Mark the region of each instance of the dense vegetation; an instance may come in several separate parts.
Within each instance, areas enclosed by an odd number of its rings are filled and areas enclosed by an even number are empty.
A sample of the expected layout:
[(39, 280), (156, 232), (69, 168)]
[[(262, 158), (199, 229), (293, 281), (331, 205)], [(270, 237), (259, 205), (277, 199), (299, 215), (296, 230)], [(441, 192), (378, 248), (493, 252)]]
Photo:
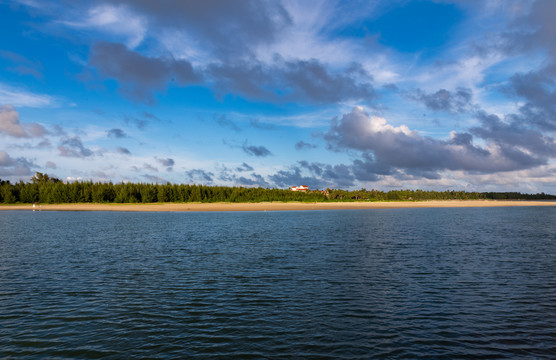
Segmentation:
[(348, 191), (337, 189), (327, 189), (323, 191), (297, 192), (280, 189), (254, 188), (175, 184), (121, 183), (104, 183), (88, 181), (82, 181), (66, 183), (42, 173), (38, 173), (27, 183), (21, 181), (13, 184), (8, 181), (0, 181), (0, 202), (5, 203), (140, 203), (167, 202), (253, 202), (276, 201), (299, 201), (303, 202), (332, 201), (406, 201), (466, 199), (527, 200), (556, 200), (556, 196), (545, 194), (522, 194), (517, 192), (497, 193), (485, 193), (457, 191), (392, 190), (387, 192), (363, 189), (352, 191)]

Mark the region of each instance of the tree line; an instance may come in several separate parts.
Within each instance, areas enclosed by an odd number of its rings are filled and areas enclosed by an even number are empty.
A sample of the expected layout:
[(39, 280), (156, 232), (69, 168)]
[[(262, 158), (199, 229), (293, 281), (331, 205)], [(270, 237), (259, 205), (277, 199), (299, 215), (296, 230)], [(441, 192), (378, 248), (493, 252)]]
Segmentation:
[(335, 189), (317, 190), (305, 192), (295, 192), (288, 190), (272, 188), (255, 188), (178, 184), (124, 183), (81, 181), (65, 183), (56, 178), (38, 172), (27, 182), (21, 181), (12, 183), (0, 179), (0, 203), (119, 203), (214, 202), (246, 202), (289, 201), (308, 202), (361, 201), (412, 201), (435, 200), (470, 200), (485, 199), (508, 200), (556, 200), (556, 196), (542, 193), (538, 194), (524, 194), (517, 192), (484, 192), (403, 190), (382, 191), (365, 189), (350, 191)]

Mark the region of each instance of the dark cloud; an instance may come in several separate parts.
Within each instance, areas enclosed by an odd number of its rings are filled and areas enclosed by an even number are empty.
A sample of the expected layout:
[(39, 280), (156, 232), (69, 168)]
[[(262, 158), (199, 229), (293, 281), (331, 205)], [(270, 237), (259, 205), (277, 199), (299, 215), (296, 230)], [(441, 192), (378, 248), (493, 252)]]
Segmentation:
[(462, 113), (471, 110), (472, 106), (472, 93), (470, 89), (458, 88), (453, 92), (443, 89), (437, 91), (437, 92), (428, 94), (419, 89), (407, 94), (410, 99), (423, 103), (428, 109), (436, 111), (441, 111), (455, 113)]
[(355, 179), (351, 172), (351, 166), (342, 164), (335, 165), (331, 165), (327, 164), (324, 168), (323, 176), (327, 181), (337, 185), (343, 188), (350, 187), (354, 185), (354, 181)]
[(538, 55), (539, 51), (548, 55), (541, 68), (524, 73), (516, 73), (500, 88), (503, 93), (517, 101), (520, 105), (515, 113), (507, 114), (503, 120), (497, 116), (479, 112), (476, 117), (481, 121), (481, 126), (470, 130), (474, 135), (489, 139), (499, 145), (505, 154), (526, 160), (532, 158), (541, 163), (554, 156), (554, 139), (541, 133), (541, 131), (556, 132), (556, 61), (556, 24), (553, 19), (553, 15), (556, 10), (556, 2), (549, 0), (538, 0), (533, 2), (521, 4), (522, 10), (502, 36), (502, 49), (511, 55), (519, 54), (527, 56), (529, 54)]
[(254, 186), (268, 188), (270, 187), (270, 184), (266, 181), (264, 177), (258, 174), (252, 174), (250, 178), (243, 177), (243, 176), (238, 178), (236, 182), (237, 185), (246, 186)]
[(168, 183), (168, 181), (161, 177), (156, 175), (147, 174), (143, 174), (142, 177), (143, 177), (149, 181), (149, 182), (157, 184), (161, 184)]
[(503, 49), (510, 53), (534, 51), (540, 49), (547, 50), (551, 56), (553, 61), (556, 59), (556, 44), (553, 42), (556, 37), (556, 28), (553, 18), (553, 14), (556, 13), (556, 3), (551, 0), (537, 0), (535, 1), (521, 4), (520, 14), (523, 15), (515, 18), (513, 22), (509, 24), (509, 30), (504, 33), (502, 37), (504, 41), (502, 44)]
[(218, 125), (225, 128), (228, 128), (236, 132), (240, 132), (241, 128), (234, 122), (226, 117), (226, 115), (214, 115), (214, 118)]
[(272, 155), (272, 154), (266, 147), (262, 146), (250, 146), (246, 144), (245, 143), (242, 147), (243, 150), (246, 154), (258, 157), (264, 157)]
[(243, 174), (253, 171), (254, 169), (246, 163), (242, 163), (242, 165), (234, 169), (227, 168), (225, 165), (217, 165), (218, 176), (218, 180), (224, 181), (233, 184), (237, 186), (255, 186), (268, 187), (270, 186), (264, 177), (258, 174), (254, 173), (247, 175), (238, 176), (237, 172), (238, 173)]
[(305, 141), (300, 141), (295, 144), (295, 149), (299, 150), (312, 149), (317, 147), (316, 145), (304, 142)]
[(156, 158), (156, 159), (162, 166), (166, 167), (167, 172), (168, 171), (172, 171), (175, 164), (175, 163), (174, 159), (170, 158)]
[(76, 137), (71, 137), (63, 139), (58, 147), (61, 156), (70, 157), (77, 157), (82, 158), (92, 156), (93, 152), (89, 149), (85, 147), (79, 137), (75, 136)]
[(157, 161), (164, 166), (169, 167), (171, 167), (175, 165), (175, 161), (171, 158), (165, 158), (167, 159), (161, 158), (157, 158)]
[(218, 179), (223, 181), (230, 182), (235, 182), (237, 178), (237, 177), (233, 172), (232, 170), (228, 168), (224, 165), (217, 165), (218, 177)]
[(0, 132), (13, 137), (23, 138), (40, 137), (48, 133), (44, 127), (37, 123), (20, 123), (19, 118), (19, 114), (12, 105), (4, 105), (0, 107)]
[(290, 88), (294, 97), (301, 97), (317, 103), (333, 103), (350, 99), (357, 99), (369, 101), (375, 98), (375, 91), (370, 83), (359, 83), (360, 74), (354, 73), (351, 68), (343, 73), (332, 73), (316, 59), (313, 59), (308, 61), (300, 60), (284, 63), (285, 67), (282, 75), (287, 81), (286, 86)]
[(145, 112), (141, 113), (143, 114), (144, 118), (151, 120), (158, 121), (156, 122), (161, 122), (162, 120), (160, 118), (153, 114), (145, 111)]
[(126, 148), (122, 147), (118, 147), (116, 150), (119, 154), (126, 155), (131, 155), (131, 152)]
[(211, 184), (213, 180), (214, 175), (212, 172), (208, 172), (201, 169), (193, 169), (185, 172), (186, 177), (190, 183), (209, 184)]
[(50, 142), (48, 139), (42, 139), (37, 145), (38, 148), (49, 148), (51, 147), (51, 143)]
[(360, 181), (378, 181), (385, 176), (389, 176), (395, 179), (400, 180), (433, 179), (440, 179), (441, 177), (437, 170), (414, 168), (396, 168), (385, 163), (376, 161), (370, 153), (363, 153), (361, 159), (355, 159), (350, 166), (354, 178)]
[(56, 164), (53, 162), (50, 161), (46, 162), (45, 166), (46, 168), (55, 169), (57, 168)]
[(42, 65), (39, 61), (32, 61), (23, 56), (19, 54), (14, 53), (10, 51), (0, 50), (0, 57), (8, 60), (14, 63), (14, 66), (4, 68), (9, 71), (14, 72), (20, 75), (30, 75), (38, 79), (44, 78), (42, 72), (44, 69)]
[(10, 157), (8, 153), (4, 151), (0, 151), (0, 165), (1, 167), (5, 167), (12, 166), (16, 164), (16, 160)]
[[(288, 187), (296, 185), (307, 185), (312, 189), (332, 187), (335, 188), (340, 187), (347, 188), (353, 186), (356, 178), (353, 174), (353, 169), (351, 165), (340, 164), (336, 165), (303, 161), (299, 161), (297, 165), (290, 166), (289, 170), (282, 170), (273, 175), (269, 176), (270, 180), (280, 187)], [(311, 176), (306, 175), (307, 171)]]
[(124, 118), (126, 124), (132, 124), (136, 126), (139, 130), (144, 130), (147, 126), (149, 122), (148, 120), (142, 119), (137, 117), (129, 116), (126, 115)]
[(357, 159), (353, 161), (353, 166), (352, 168), (354, 177), (360, 181), (376, 181), (380, 180), (381, 176), (392, 175), (400, 175), (396, 170), (389, 166), (385, 164), (380, 163), (376, 163), (372, 157), (367, 154), (363, 154), (363, 159)]
[(54, 125), (50, 125), (51, 131), (48, 133), (58, 136), (66, 136), (66, 132), (60, 125), (56, 124)]
[(298, 162), (303, 168), (307, 169), (315, 176), (321, 177), (323, 175), (325, 164), (317, 163), (310, 163), (306, 161), (303, 160)]
[(281, 170), (274, 174), (269, 176), (270, 180), (279, 187), (288, 188), (292, 186), (301, 185), (308, 185), (310, 189), (321, 188), (326, 187), (320, 179), (314, 177), (310, 177), (303, 175), (303, 171), (299, 166), (293, 165), (289, 169), (285, 170)]
[(33, 174), (32, 169), (37, 167), (34, 163), (22, 157), (18, 158), (12, 158), (8, 153), (4, 151), (0, 151), (0, 177), (6, 178), (7, 177), (20, 177), (29, 175)]
[(216, 92), (222, 97), (227, 94), (239, 94), (251, 98), (267, 100), (276, 100), (276, 96), (274, 90), (276, 86), (271, 70), (258, 63), (253, 64), (246, 62), (240, 62), (236, 63), (218, 63), (210, 64), (206, 70), (207, 74), (214, 79)]
[(154, 172), (158, 172), (158, 168), (155, 167), (147, 163), (144, 163), (143, 165), (143, 169)]
[(107, 132), (108, 137), (113, 138), (123, 138), (127, 137), (127, 135), (123, 130), (116, 128), (115, 128), (108, 131)]
[(98, 42), (91, 47), (89, 58), (89, 69), (85, 69), (82, 75), (83, 81), (93, 83), (94, 68), (100, 76), (117, 80), (122, 93), (133, 100), (148, 103), (155, 102), (154, 92), (164, 92), (170, 83), (182, 86), (201, 82), (201, 78), (206, 79), (220, 98), (229, 95), (278, 103), (301, 102), (320, 104), (334, 103), (350, 100), (372, 101), (376, 96), (371, 77), (360, 64), (354, 63), (342, 69), (333, 69), (316, 59), (302, 60), (284, 60), (277, 55), (269, 65), (260, 61), (249, 51), (260, 41), (266, 44), (290, 22), (288, 14), (279, 3), (263, 1), (239, 1), (215, 0), (213, 7), (201, 2), (181, 2), (121, 1), (163, 27), (177, 27), (196, 39), (205, 47), (215, 49), (213, 61), (195, 70), (189, 61), (168, 57), (147, 57), (118, 43)]
[(547, 159), (556, 156), (556, 143), (554, 138), (545, 135), (538, 130), (527, 127), (526, 123), (519, 121), (510, 115), (511, 122), (505, 122), (495, 115), (490, 115), (484, 112), (479, 112), (476, 117), (481, 121), (481, 127), (474, 127), (470, 129), (471, 133), (481, 138), (491, 140), (497, 144), (505, 151), (511, 151), (515, 148), (522, 149), (528, 154), (531, 154), (542, 159)]
[(319, 178), (321, 187), (324, 184), (331, 185), (335, 187), (339, 186), (342, 187), (350, 187), (354, 185), (355, 178), (353, 175), (351, 166), (342, 164), (334, 165), (319, 163), (310, 163), (306, 161), (299, 161), (300, 166), (310, 171), (312, 175)]
[(502, 88), (503, 92), (511, 96), (522, 100), (523, 103), (516, 114), (511, 115), (515, 122), (526, 123), (537, 127), (543, 130), (556, 131), (556, 71), (552, 74), (550, 69), (544, 68), (540, 70), (523, 74), (519, 73), (511, 77), (507, 85)]
[(106, 172), (98, 170), (94, 170), (96, 171), (90, 171), (92, 172), (90, 174), (94, 177), (106, 180), (107, 179), (111, 178), (110, 177)]
[(236, 170), (237, 171), (239, 172), (252, 171), (255, 169), (249, 165), (245, 162), (240, 165), (242, 166), (237, 167)]
[(291, 23), (289, 15), (279, 2), (272, 2), (261, 0), (246, 1), (240, 0), (172, 1), (128, 0), (107, 1), (111, 6), (115, 3), (125, 4), (148, 18), (151, 25), (181, 31), (198, 40), (208, 50), (223, 58), (248, 56), (251, 52), (249, 46), (272, 42), (281, 31)]
[[(483, 120), (483, 128), (473, 128), (471, 133), (452, 133), (449, 140), (440, 140), (422, 136), (406, 127), (393, 127), (383, 119), (369, 116), (358, 106), (340, 119), (334, 119), (330, 130), (324, 136), (330, 148), (335, 150), (348, 149), (361, 151), (362, 158), (354, 162), (352, 169), (356, 178), (364, 180), (375, 180), (378, 175), (388, 175), (401, 176), (402, 174), (438, 178), (438, 171), (447, 170), (459, 170), (473, 172), (490, 173), (531, 168), (548, 163), (548, 154), (554, 147), (554, 140), (533, 131), (525, 131), (526, 138), (513, 142), (513, 138), (525, 130), (515, 126), (505, 125), (487, 116)], [(483, 148), (472, 143), (472, 133), (490, 142)]]
[(143, 112), (137, 116), (133, 116), (127, 115), (124, 116), (124, 120), (126, 124), (130, 124), (136, 126), (139, 130), (143, 130), (152, 123), (159, 123), (164, 122), (160, 118), (153, 114), (149, 112)]
[(273, 124), (263, 123), (260, 121), (256, 119), (251, 119), (250, 121), (250, 125), (254, 128), (264, 130), (275, 130), (276, 128)]
[(150, 58), (129, 50), (123, 44), (104, 42), (97, 42), (92, 46), (88, 64), (97, 69), (100, 75), (117, 80), (124, 95), (134, 100), (149, 103), (154, 102), (153, 91), (164, 91), (170, 82), (183, 86), (197, 82), (199, 78), (190, 63), (184, 60), (178, 60), (170, 58)]
[(320, 104), (325, 103), (335, 103), (347, 100), (362, 100), (368, 102), (372, 101), (376, 96), (375, 90), (369, 81), (360, 82), (361, 78), (348, 69), (343, 71), (332, 71), (316, 59), (306, 60), (285, 61), (277, 58), (275, 63), (269, 66), (258, 63), (241, 62), (212, 64), (207, 67), (207, 74), (214, 78), (216, 90), (221, 94), (239, 94), (251, 98), (274, 102), (304, 102)]
[(518, 73), (511, 77), (508, 83), (501, 88), (504, 93), (515, 98), (522, 103), (517, 113), (509, 115), (513, 122), (518, 122), (537, 127), (542, 130), (556, 131), (556, 57), (556, 26), (552, 16), (556, 11), (556, 2), (549, 0), (537, 0), (537, 1), (521, 4), (522, 8), (520, 14), (509, 26), (509, 30), (503, 34), (501, 45), (497, 46), (510, 55), (536, 56), (541, 52), (547, 55), (542, 67), (525, 73)]

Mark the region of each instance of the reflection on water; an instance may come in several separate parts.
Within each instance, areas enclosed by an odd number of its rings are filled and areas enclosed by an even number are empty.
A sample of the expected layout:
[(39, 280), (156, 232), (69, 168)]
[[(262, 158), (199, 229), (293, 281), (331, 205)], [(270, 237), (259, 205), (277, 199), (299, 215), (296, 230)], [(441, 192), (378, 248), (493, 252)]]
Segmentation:
[(374, 358), (551, 358), (556, 350), (556, 208), (411, 209), (284, 212), (196, 213), (5, 212), (0, 213), (0, 357), (91, 358), (297, 358), (361, 359)]

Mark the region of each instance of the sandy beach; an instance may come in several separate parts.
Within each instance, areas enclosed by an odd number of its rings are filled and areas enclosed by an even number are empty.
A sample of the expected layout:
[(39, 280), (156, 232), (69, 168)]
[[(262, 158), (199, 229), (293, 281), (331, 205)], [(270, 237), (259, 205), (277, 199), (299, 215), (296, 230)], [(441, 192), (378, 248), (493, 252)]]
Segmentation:
[[(354, 202), (322, 203), (273, 202), (253, 203), (168, 203), (162, 204), (158, 203), (146, 204), (41, 204), (40, 211), (125, 211), (136, 212), (140, 211), (147, 212), (193, 212), (216, 211), (284, 211), (307, 210), (332, 210), (355, 209), (380, 209), (403, 208), (437, 208), (460, 207), (503, 207), (526, 206), (556, 206), (556, 201), (508, 201), (486, 200), (450, 200), (444, 201), (400, 202)], [(30, 204), (23, 205), (0, 205), (0, 210), (25, 210), (32, 211), (34, 207)], [(35, 206), (35, 210), (39, 211), (39, 206)]]

